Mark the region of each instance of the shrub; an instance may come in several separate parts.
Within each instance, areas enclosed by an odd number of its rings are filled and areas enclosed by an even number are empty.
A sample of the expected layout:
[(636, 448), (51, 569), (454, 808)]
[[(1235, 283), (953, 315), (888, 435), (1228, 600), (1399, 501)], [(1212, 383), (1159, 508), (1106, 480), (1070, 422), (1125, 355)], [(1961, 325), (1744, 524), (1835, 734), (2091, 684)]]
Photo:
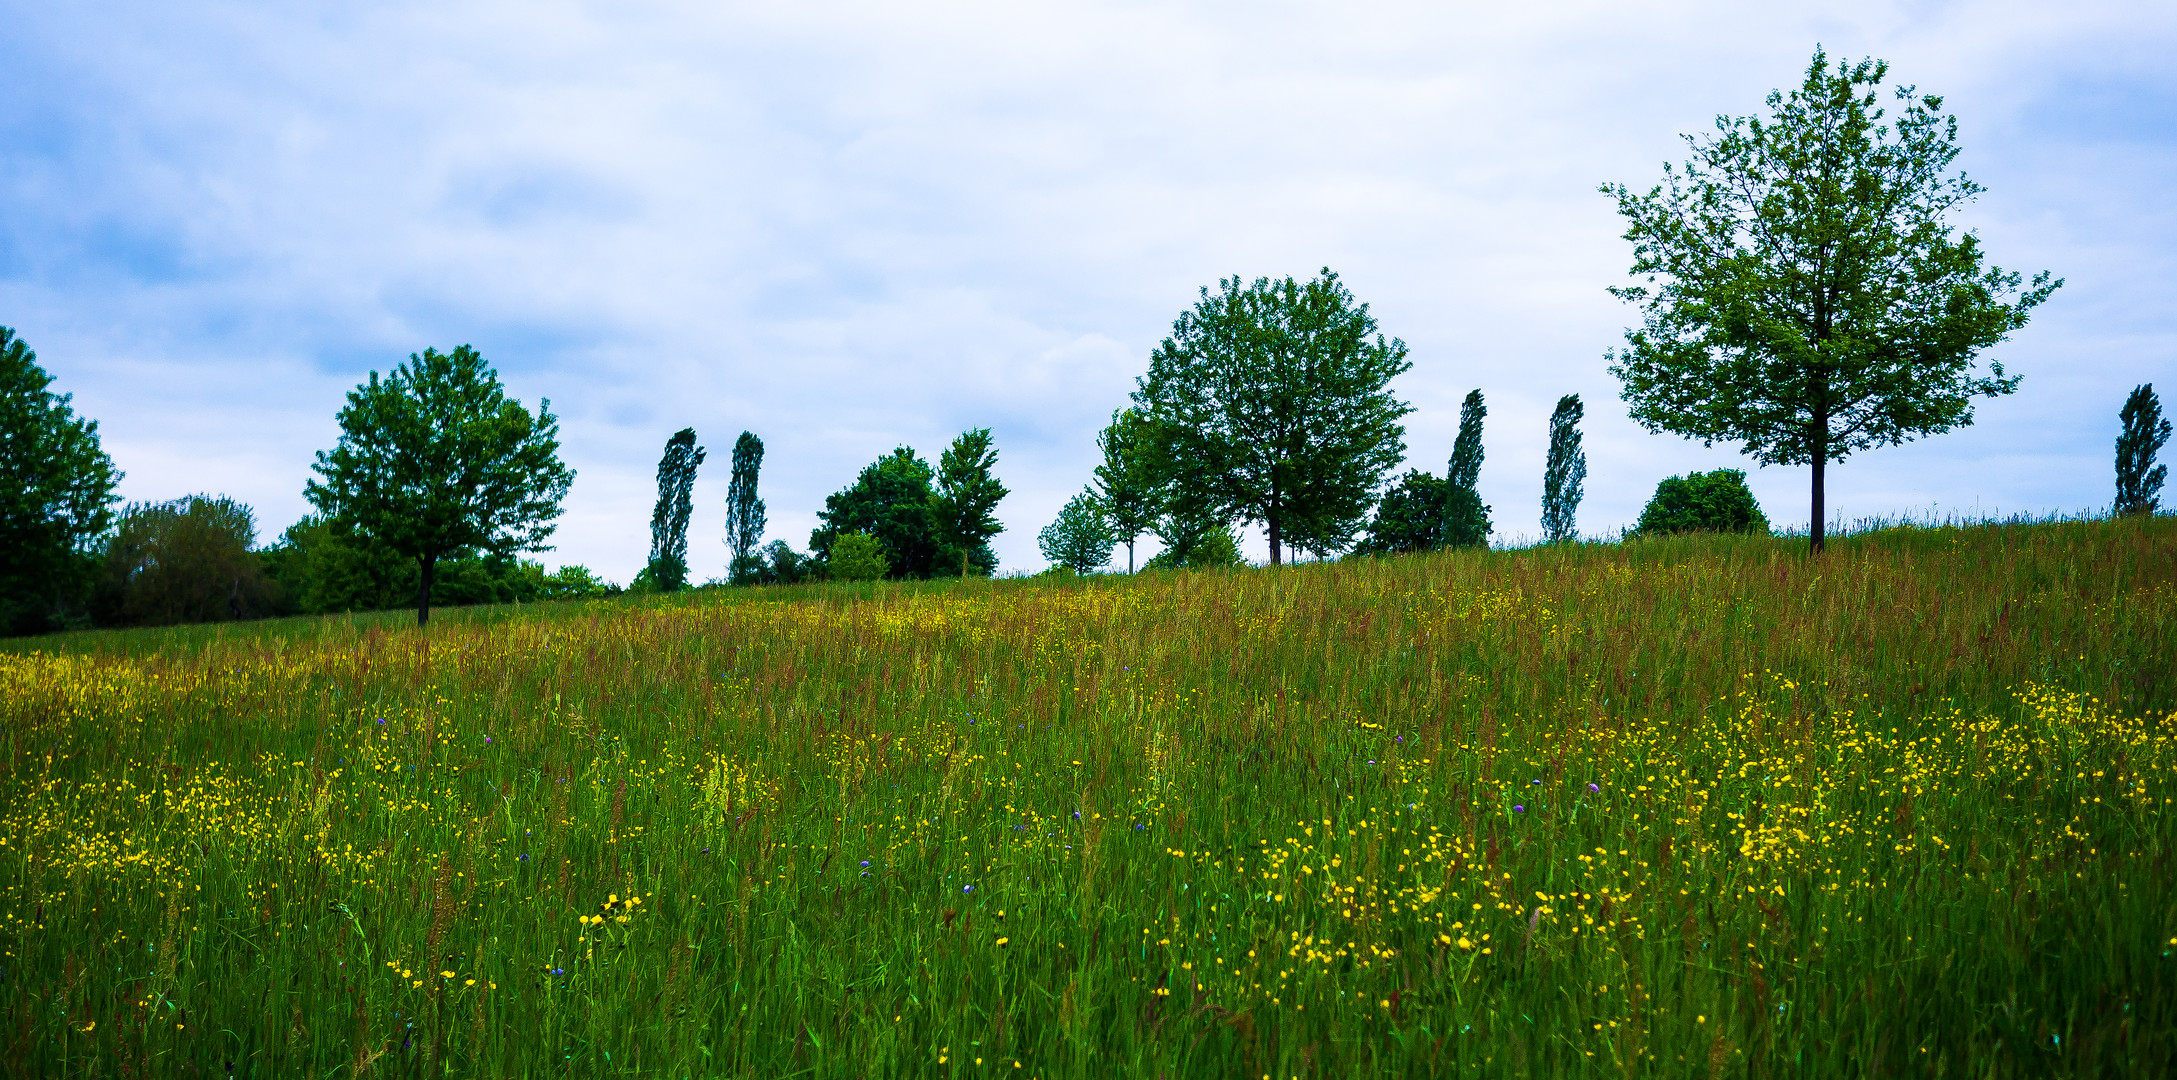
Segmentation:
[(1769, 523), (1746, 484), (1743, 470), (1721, 469), (1706, 473), (1691, 473), (1662, 480), (1634, 529), (1638, 533), (1717, 532), (1769, 532)]
[(856, 532), (838, 535), (830, 546), (829, 573), (832, 578), (850, 581), (867, 581), (884, 577), (890, 568), (881, 543), (876, 537), (866, 533)]

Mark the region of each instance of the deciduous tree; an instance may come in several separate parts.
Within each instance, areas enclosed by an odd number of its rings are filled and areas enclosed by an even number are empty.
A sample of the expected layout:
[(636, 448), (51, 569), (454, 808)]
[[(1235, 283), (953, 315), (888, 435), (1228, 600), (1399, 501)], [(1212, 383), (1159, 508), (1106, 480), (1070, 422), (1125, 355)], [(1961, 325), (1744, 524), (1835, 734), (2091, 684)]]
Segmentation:
[(2172, 423), (2162, 418), (2160, 405), (2150, 383), (2135, 387), (2120, 415), (2123, 428), (2116, 442), (2116, 498), (2113, 511), (2118, 514), (2154, 513), (2158, 506), (2158, 495), (2166, 480), (2168, 466), (2155, 464), (2155, 459), (2172, 434)]
[(1550, 421), (1550, 439), (1545, 469), (1542, 521), (1545, 543), (1567, 542), (1576, 538), (1576, 511), (1583, 496), (1586, 462), (1577, 425), (1585, 412), (1578, 395), (1566, 395), (1559, 400)]
[(1046, 559), (1056, 566), (1062, 566), (1078, 574), (1092, 573), (1108, 565), (1116, 540), (1102, 514), (1098, 499), (1092, 491), (1085, 489), (1067, 502), (1053, 522), (1042, 530), (1038, 537), (1039, 548)]
[(1492, 508), (1482, 503), (1478, 491), (1478, 478), (1484, 455), (1482, 435), (1487, 410), (1481, 390), (1475, 389), (1468, 394), (1462, 404), (1458, 431), (1447, 470), (1441, 544), (1454, 547), (1485, 546), (1492, 531), (1489, 515)]
[(730, 481), (727, 494), (726, 544), (730, 550), (729, 580), (740, 582), (762, 576), (764, 564), (757, 550), (767, 524), (766, 505), (758, 495), (758, 482), (764, 451), (762, 440), (745, 430), (737, 440), (733, 449)]
[(676, 592), (685, 582), (687, 574), (687, 532), (692, 511), (692, 489), (697, 469), (706, 457), (705, 449), (696, 445), (696, 434), (693, 428), (684, 428), (669, 438), (657, 470), (658, 496), (651, 523), (652, 545), (648, 563), (651, 580), (660, 592)]
[(1098, 435), (1098, 446), (1104, 460), (1095, 470), (1094, 487), (1106, 521), (1116, 538), (1128, 550), (1128, 573), (1135, 572), (1135, 543), (1142, 534), (1152, 530), (1165, 509), (1164, 478), (1155, 458), (1156, 436), (1149, 421), (1137, 409), (1129, 408), (1114, 412), (1111, 423)]
[(995, 506), (1010, 492), (993, 475), (997, 455), (990, 429), (980, 428), (963, 433), (941, 454), (931, 509), (940, 548), (939, 564), (949, 571), (957, 559), (959, 573), (965, 578), (971, 571), (987, 575), (995, 571), (997, 560), (987, 542), (1005, 530), (994, 514)]
[(32, 633), (55, 628), (61, 607), (80, 602), (91, 585), (96, 565), (94, 545), (110, 526), (116, 487), (122, 476), (100, 446), (96, 422), (74, 416), (70, 396), (50, 393), (51, 378), (36, 362), (36, 354), (7, 327), (0, 327), (0, 633)]

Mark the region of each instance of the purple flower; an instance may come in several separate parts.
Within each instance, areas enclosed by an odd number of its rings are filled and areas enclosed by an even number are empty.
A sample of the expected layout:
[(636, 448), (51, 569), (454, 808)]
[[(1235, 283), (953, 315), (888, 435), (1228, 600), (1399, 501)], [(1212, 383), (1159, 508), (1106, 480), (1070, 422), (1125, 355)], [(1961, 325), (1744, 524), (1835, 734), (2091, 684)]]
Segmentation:
[(488, 745), (492, 743), (492, 737), (486, 736), (483, 742)]
[(1512, 810), (1516, 813), (1524, 812), (1525, 808), (1523, 805), (1515, 805)]
[(1587, 785), (1588, 790), (1592, 793), (1599, 793), (1599, 786), (1592, 782)]
[(969, 884), (963, 886), (962, 893), (971, 893), (975, 885)]
[(860, 862), (860, 866), (867, 867), (871, 865), (870, 861), (864, 860)]

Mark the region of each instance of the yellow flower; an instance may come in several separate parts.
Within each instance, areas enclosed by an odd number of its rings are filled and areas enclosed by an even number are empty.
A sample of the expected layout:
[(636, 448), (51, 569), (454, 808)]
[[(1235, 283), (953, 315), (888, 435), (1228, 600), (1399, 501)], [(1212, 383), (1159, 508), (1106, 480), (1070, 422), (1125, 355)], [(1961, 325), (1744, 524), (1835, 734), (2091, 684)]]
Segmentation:
[(1457, 945), (1463, 950), (1471, 950), (1473, 947), (1473, 942), (1468, 938), (1463, 936), (1458, 939)]
[(469, 986), (472, 987), (476, 984), (476, 980), (472, 978), (465, 981), (465, 986)]
[(450, 979), (455, 976), (455, 972), (449, 970), (441, 971), (441, 977)]
[(1005, 937), (996, 938), (996, 945), (1003, 946), (1009, 942), (1009, 938)]

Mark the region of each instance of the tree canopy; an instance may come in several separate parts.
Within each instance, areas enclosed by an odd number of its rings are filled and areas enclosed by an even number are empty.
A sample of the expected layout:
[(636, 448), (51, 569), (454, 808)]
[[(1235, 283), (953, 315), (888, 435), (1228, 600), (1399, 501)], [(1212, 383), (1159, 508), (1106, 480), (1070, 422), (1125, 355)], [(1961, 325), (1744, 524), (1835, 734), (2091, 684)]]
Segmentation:
[(1094, 489), (1105, 519), (1115, 538), (1127, 548), (1129, 574), (1135, 571), (1135, 543), (1142, 534), (1153, 529), (1165, 508), (1165, 481), (1155, 455), (1157, 441), (1152, 423), (1138, 410), (1129, 408), (1115, 412), (1109, 425), (1099, 433), (1097, 443), (1103, 459), (1094, 472)]
[(890, 578), (928, 577), (935, 563), (938, 549), (932, 505), (934, 470), (909, 447), (902, 446), (863, 469), (853, 485), (830, 496), (809, 541), (812, 554), (828, 563), (835, 540), (846, 533), (867, 533), (878, 542)]
[(1039, 533), (1038, 542), (1043, 556), (1055, 566), (1080, 574), (1092, 573), (1108, 565), (1115, 538), (1103, 516), (1098, 499), (1092, 491), (1084, 490), (1068, 501), (1054, 520)]
[(79, 602), (90, 587), (95, 566), (94, 543), (110, 528), (116, 487), (122, 475), (100, 446), (96, 421), (75, 417), (70, 396), (50, 393), (51, 378), (36, 362), (36, 354), (8, 327), (0, 327), (0, 633), (32, 633), (54, 628), (63, 605)]
[(544, 550), (575, 474), (558, 460), (558, 423), (545, 400), (534, 417), (505, 395), (496, 374), (472, 348), (463, 344), (449, 354), (426, 348), (383, 379), (374, 370), (366, 383), (351, 391), (337, 419), (343, 432), (334, 450), (319, 452), (305, 495), (325, 516), (342, 522), (367, 541), (413, 561), (418, 569), (418, 625), (427, 623), (438, 561), (468, 552), (498, 554)]
[(1873, 59), (1835, 66), (1817, 49), (1800, 88), (1768, 95), (1768, 117), (1719, 117), (1713, 135), (1686, 138), (1692, 157), (1645, 194), (1608, 184), (1635, 248), (1631, 274), (1644, 282), (1610, 290), (1643, 311), (1644, 323), (1608, 354), (1634, 418), (1649, 429), (1714, 442), (1734, 442), (1762, 464), (1811, 464), (1811, 547), (1823, 547), (1825, 466), (1858, 450), (1895, 443), (1971, 423), (1973, 398), (2011, 393), (2018, 381), (1993, 362), (1985, 376), (1975, 374), (1976, 356), (2025, 324), (2031, 311), (2062, 283), (2043, 271), (2022, 289), (2019, 274), (1988, 266), (1974, 233), (1954, 234), (1946, 216), (1983, 190), (1950, 166), (1958, 153), (1956, 119), (1942, 114), (1942, 98), (1898, 86), (1894, 119), (1879, 104), (1888, 65)]
[(1169, 468), (1175, 498), (1200, 503), (1226, 519), (1264, 525), (1273, 565), (1281, 562), (1290, 541), (1323, 554), (1345, 550), (1385, 476), (1404, 456), (1402, 417), (1412, 410), (1386, 389), (1390, 380), (1410, 367), (1404, 342), (1382, 337), (1365, 304), (1359, 304), (1327, 267), (1313, 281), (1220, 279), (1218, 293), (1202, 288), (1199, 302), (1176, 320), (1132, 394)]
[(1634, 532), (1645, 533), (1715, 532), (1769, 532), (1769, 523), (1745, 481), (1743, 470), (1720, 469), (1705, 473), (1692, 473), (1663, 480), (1642, 513)]
[(995, 506), (1010, 492), (992, 473), (998, 456), (990, 430), (981, 428), (962, 433), (940, 457), (931, 510), (940, 552), (933, 569), (948, 571), (956, 569), (963, 577), (974, 571), (986, 575), (995, 571), (997, 560), (987, 542), (1005, 530), (994, 514)]
[(1422, 470), (1409, 470), (1397, 483), (1386, 491), (1379, 502), (1367, 536), (1355, 550), (1361, 554), (1377, 555), (1426, 551), (1437, 547), (1443, 535), (1450, 486), (1448, 482)]
[(267, 576), (263, 562), (253, 550), (256, 540), (255, 513), (249, 506), (224, 496), (196, 495), (168, 502), (131, 504), (122, 511), (114, 537), (109, 540), (94, 607), (101, 622), (111, 624), (164, 625), (255, 618), (273, 614), (282, 607), (279, 586)]

